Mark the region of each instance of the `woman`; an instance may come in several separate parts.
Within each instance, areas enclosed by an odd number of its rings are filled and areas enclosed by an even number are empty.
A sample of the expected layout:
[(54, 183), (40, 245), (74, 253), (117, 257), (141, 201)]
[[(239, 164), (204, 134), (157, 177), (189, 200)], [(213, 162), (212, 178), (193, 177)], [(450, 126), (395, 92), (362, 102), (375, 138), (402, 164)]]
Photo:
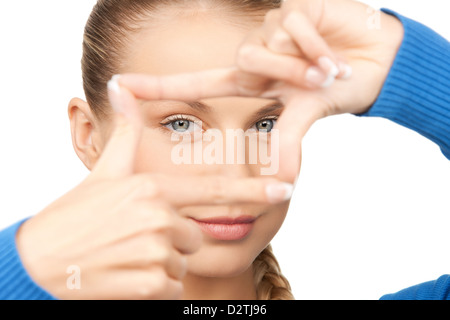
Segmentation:
[[(224, 68), (191, 76), (160, 78), (124, 75), (109, 84), (111, 104), (118, 112), (114, 126), (103, 118), (112, 115), (106, 104), (105, 82), (115, 73), (133, 72), (157, 74), (188, 72), (233, 65), (235, 49), (249, 31), (259, 26), (267, 11), (280, 5), (277, 1), (230, 2), (200, 1), (194, 7), (191, 0), (186, 7), (163, 4), (156, 8), (145, 2), (132, 2), (133, 6), (119, 10), (119, 5), (127, 2), (100, 1), (87, 29), (84, 80), (88, 103), (74, 99), (70, 106), (74, 144), (79, 157), (94, 172), (84, 183), (22, 226), (18, 234), (18, 247), (25, 267), (35, 282), (58, 298), (169, 298), (181, 295), (180, 282), (186, 271), (181, 254), (195, 252), (188, 260), (187, 274), (183, 281), (185, 298), (203, 298), (198, 294), (207, 293), (209, 298), (290, 298), (289, 286), (280, 274), (268, 250), (263, 251), (282, 223), (287, 206), (284, 202), (291, 194), (290, 185), (276, 184), (274, 180), (213, 182), (214, 192), (208, 194), (207, 181), (202, 184), (198, 177), (222, 168), (195, 168), (196, 182), (160, 176), (128, 178), (132, 174), (152, 171), (184, 174), (193, 167), (179, 169), (155, 158), (154, 147), (146, 150), (149, 141), (162, 140), (162, 132), (156, 127), (183, 132), (195, 127), (196, 118), (177, 117), (194, 109), (201, 110), (201, 121), (223, 129), (229, 127), (270, 131), (279, 113), (284, 111), (277, 127), (291, 132), (281, 134), (281, 170), (278, 177), (293, 182), (299, 168), (297, 143), (310, 125), (320, 117), (340, 112), (365, 113), (377, 98), (402, 39), (403, 31), (398, 19), (383, 14), (383, 21), (388, 29), (374, 34), (366, 43), (354, 24), (342, 32), (356, 42), (339, 51), (333, 46), (333, 40), (342, 43), (332, 32), (330, 26), (345, 25), (328, 15), (343, 7), (359, 17), (365, 6), (346, 1), (333, 1), (323, 16), (318, 2), (300, 1), (288, 2), (281, 11), (271, 11), (264, 25), (249, 37), (239, 51), (237, 68)], [(227, 224), (208, 217), (219, 205), (232, 217), (235, 225), (253, 224), (241, 239), (215, 239), (207, 224)], [(88, 288), (72, 293), (61, 286), (62, 275), (55, 266), (66, 265), (75, 261), (88, 276)], [(245, 178), (258, 176), (258, 167), (235, 167), (219, 174)], [(178, 205), (178, 214), (196, 221), (205, 231), (205, 239), (199, 250), (197, 231), (176, 215), (168, 215)], [(141, 103), (142, 118), (133, 94), (142, 99), (196, 101), (188, 104)], [(105, 202), (126, 196), (134, 201), (113, 202), (110, 207), (117, 215), (92, 217), (94, 211), (105, 212)], [(446, 154), (449, 142), (430, 126), (423, 133), (438, 142)], [(67, 235), (58, 229), (69, 220), (82, 231)], [(112, 38), (114, 26), (119, 26), (114, 45), (100, 47), (96, 41)], [(131, 217), (123, 215), (130, 211), (140, 213), (134, 222), (142, 226), (125, 228)], [(77, 199), (85, 199), (79, 206), (76, 215), (66, 208)], [(168, 153), (167, 143), (158, 145), (158, 159)], [(169, 43), (160, 40), (182, 32), (185, 36)], [(243, 212), (253, 212), (251, 221), (235, 219)], [(180, 114), (156, 121), (168, 110)], [(103, 17), (111, 18), (109, 28), (98, 27), (97, 23), (105, 23)], [(134, 255), (127, 255), (145, 242), (150, 244)], [(260, 96), (256, 98), (215, 98), (215, 96)], [(321, 26), (331, 34), (313, 29), (324, 16)], [(86, 199), (93, 191), (102, 197), (95, 201)], [(152, 206), (136, 201), (152, 197)], [(210, 210), (191, 206), (215, 204)], [(268, 70), (265, 66), (270, 62), (280, 67)], [(151, 237), (141, 238), (137, 235), (150, 231)], [(350, 94), (348, 88), (356, 89), (361, 95)], [(286, 106), (285, 110), (272, 100), (280, 101)], [(266, 117), (256, 118), (264, 108)], [(355, 75), (349, 79), (350, 64)], [(158, 219), (162, 224), (146, 224)], [(121, 292), (111, 284), (123, 286)], [(313, 91), (298, 90), (306, 86)], [(103, 232), (107, 220), (106, 228), (115, 232)], [(193, 230), (183, 233), (184, 226)], [(252, 195), (245, 193), (252, 186)], [(153, 13), (150, 23), (145, 19)], [(157, 200), (167, 200), (162, 206)], [(54, 243), (64, 238), (62, 245)], [(378, 111), (375, 105), (369, 112)], [(371, 77), (364, 76), (369, 69)], [(448, 119), (443, 117), (444, 128)]]

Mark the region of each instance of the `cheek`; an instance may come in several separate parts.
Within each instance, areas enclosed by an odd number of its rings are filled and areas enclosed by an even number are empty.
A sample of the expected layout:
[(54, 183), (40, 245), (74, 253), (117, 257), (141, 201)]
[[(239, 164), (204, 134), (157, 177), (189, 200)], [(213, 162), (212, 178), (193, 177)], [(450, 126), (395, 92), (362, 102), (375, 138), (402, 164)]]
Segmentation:
[(172, 159), (172, 153), (177, 143), (171, 141), (169, 136), (155, 129), (146, 129), (143, 134), (136, 158), (136, 173), (158, 173), (174, 175), (178, 175), (182, 174), (187, 175), (197, 174), (196, 170), (198, 166), (182, 165), (177, 165)]
[(165, 174), (172, 173), (176, 170), (176, 166), (172, 162), (170, 156), (171, 149), (166, 145), (158, 143), (146, 144), (143, 142), (140, 147), (137, 155), (136, 164), (136, 173), (161, 173)]
[(286, 217), (287, 212), (289, 207), (289, 203), (281, 204), (276, 206), (272, 206), (270, 211), (265, 215), (261, 219), (257, 235), (255, 235), (257, 243), (261, 244), (261, 250), (263, 250), (272, 240), (281, 227)]

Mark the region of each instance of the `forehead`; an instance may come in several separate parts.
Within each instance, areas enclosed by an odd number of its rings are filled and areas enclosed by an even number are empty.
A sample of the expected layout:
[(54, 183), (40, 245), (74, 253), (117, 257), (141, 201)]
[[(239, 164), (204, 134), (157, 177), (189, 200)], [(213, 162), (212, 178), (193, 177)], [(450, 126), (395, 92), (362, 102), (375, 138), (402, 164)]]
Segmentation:
[(246, 18), (249, 23), (237, 23), (228, 17), (222, 17), (205, 13), (191, 16), (184, 16), (166, 17), (136, 34), (130, 46), (128, 54), (124, 62), (125, 72), (138, 72), (149, 73), (158, 75), (198, 71), (213, 68), (229, 67), (233, 65), (237, 49), (252, 28), (258, 25), (254, 18)]

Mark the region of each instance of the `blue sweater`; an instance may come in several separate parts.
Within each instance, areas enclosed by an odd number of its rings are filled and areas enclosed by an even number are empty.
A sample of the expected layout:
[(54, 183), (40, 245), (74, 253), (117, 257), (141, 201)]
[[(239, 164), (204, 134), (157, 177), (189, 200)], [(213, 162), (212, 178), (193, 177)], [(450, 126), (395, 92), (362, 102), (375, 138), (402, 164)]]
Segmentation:
[[(435, 142), (439, 146), (446, 157), (450, 160), (450, 43), (428, 28), (419, 23), (401, 16), (391, 11), (384, 9), (383, 11), (396, 16), (402, 21), (405, 31), (404, 39), (384, 86), (376, 102), (369, 111), (361, 116), (384, 117), (415, 131)], [(55, 299), (51, 295), (37, 285), (30, 277), (22, 264), (16, 247), (15, 236), (22, 222), (20, 222), (0, 232), (0, 299), (37, 300), (44, 300)], [(436, 280), (425, 283), (406, 289), (394, 294), (385, 295), (381, 299), (409, 300), (413, 299), (422, 300), (450, 300), (450, 275), (445, 275)]]

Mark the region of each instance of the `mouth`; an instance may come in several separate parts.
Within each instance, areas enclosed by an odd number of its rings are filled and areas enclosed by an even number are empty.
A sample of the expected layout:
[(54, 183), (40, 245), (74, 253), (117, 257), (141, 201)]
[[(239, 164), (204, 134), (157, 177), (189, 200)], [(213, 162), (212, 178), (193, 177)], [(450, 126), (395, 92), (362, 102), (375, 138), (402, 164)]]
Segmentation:
[(200, 227), (203, 232), (215, 239), (219, 240), (228, 241), (232, 241), (241, 240), (248, 236), (254, 226), (256, 219), (255, 217), (245, 216), (236, 218), (224, 217), (211, 218), (199, 220), (193, 219)]

